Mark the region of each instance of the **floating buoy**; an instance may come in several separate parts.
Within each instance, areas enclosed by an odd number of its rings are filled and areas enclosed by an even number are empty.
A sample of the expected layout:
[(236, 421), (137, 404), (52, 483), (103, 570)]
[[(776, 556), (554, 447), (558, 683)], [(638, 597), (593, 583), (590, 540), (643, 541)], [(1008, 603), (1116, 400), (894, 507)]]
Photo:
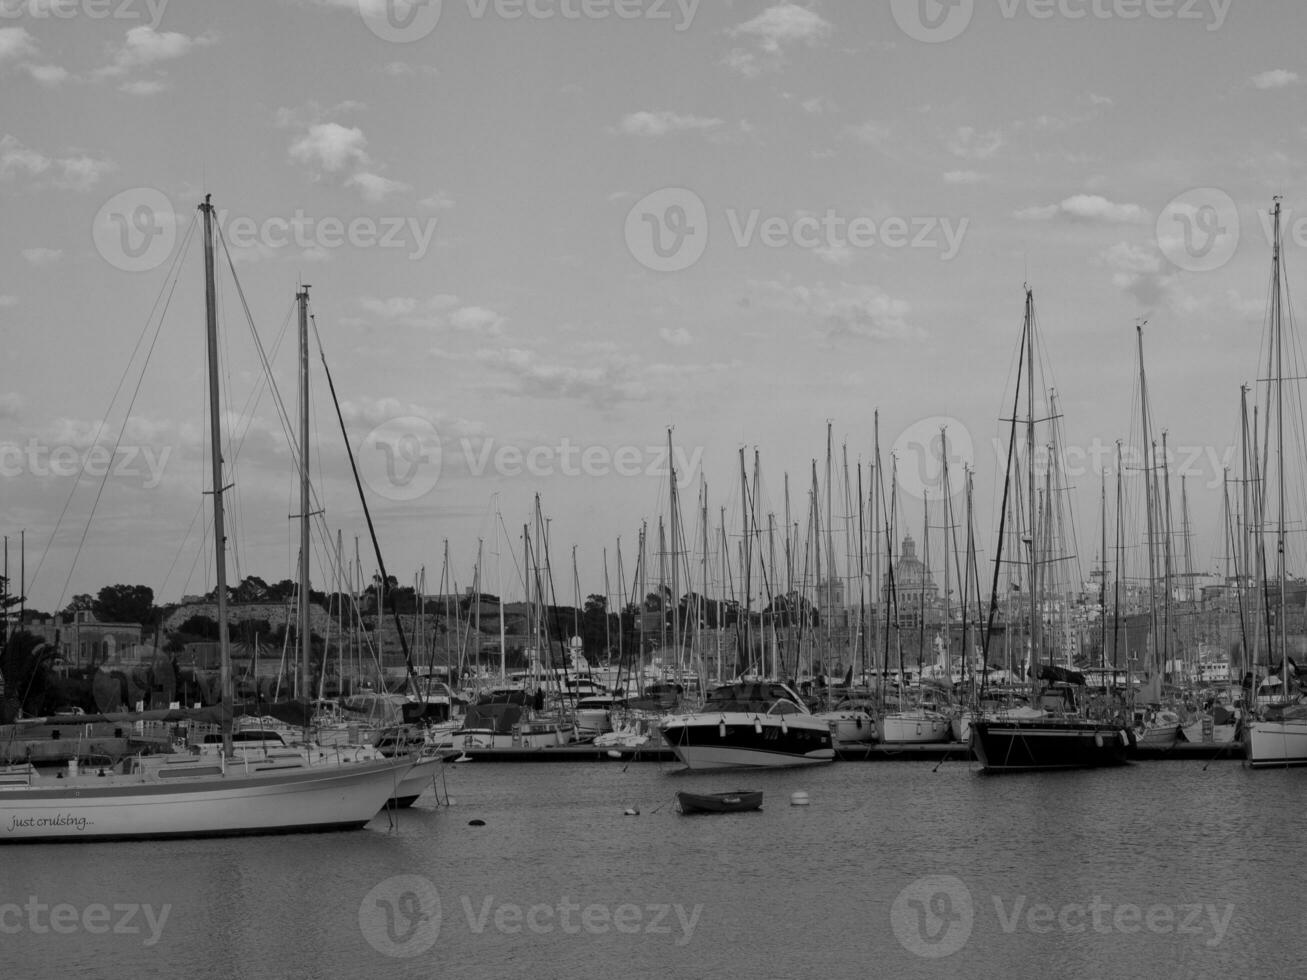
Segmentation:
[(790, 801), (792, 806), (805, 806), (809, 805), (809, 794), (805, 791), (797, 791), (791, 794)]
[(640, 810), (637, 808), (628, 808), (623, 811), (623, 815), (628, 816), (636, 816), (640, 815)]
[(615, 759), (622, 759), (622, 754), (619, 750), (615, 749), (610, 749), (607, 753), (607, 757)]
[(480, 819), (474, 819), (469, 822), (468, 826), (478, 827), (485, 826), (485, 821)]

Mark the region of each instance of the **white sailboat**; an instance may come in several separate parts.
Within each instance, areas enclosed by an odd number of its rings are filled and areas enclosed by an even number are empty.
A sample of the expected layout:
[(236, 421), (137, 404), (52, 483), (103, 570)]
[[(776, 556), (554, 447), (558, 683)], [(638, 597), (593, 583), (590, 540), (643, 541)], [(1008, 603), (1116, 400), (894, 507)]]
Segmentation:
[(375, 816), (412, 768), (411, 759), (350, 762), (323, 766), (235, 756), (232, 746), (232, 673), (228, 638), (221, 418), (218, 393), (218, 352), (213, 237), (213, 207), (208, 196), (200, 207), (203, 217), (212, 490), (223, 718), (222, 752), (217, 758), (171, 755), (128, 759), (121, 770), (68, 771), (45, 775), (31, 765), (0, 773), (0, 843), (82, 841), (257, 834), (361, 828)]
[(1307, 706), (1301, 694), (1292, 689), (1287, 639), (1285, 512), (1286, 477), (1284, 463), (1284, 342), (1282, 315), (1284, 307), (1280, 200), (1276, 197), (1273, 210), (1273, 273), (1269, 309), (1274, 378), (1273, 400), (1274, 420), (1277, 436), (1276, 472), (1278, 517), (1276, 531), (1276, 541), (1279, 618), (1271, 649), (1279, 649), (1280, 699), (1259, 709), (1260, 717), (1246, 725), (1246, 757), (1250, 767), (1259, 768), (1307, 765)]

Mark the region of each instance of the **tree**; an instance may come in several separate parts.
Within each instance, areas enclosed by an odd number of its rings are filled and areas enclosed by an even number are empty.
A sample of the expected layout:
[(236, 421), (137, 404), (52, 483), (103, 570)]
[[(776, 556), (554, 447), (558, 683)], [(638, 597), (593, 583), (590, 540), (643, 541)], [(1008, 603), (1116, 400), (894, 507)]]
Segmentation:
[(87, 611), (92, 611), (95, 600), (90, 594), (75, 594), (69, 604), (62, 610), (61, 615), (71, 618), (78, 612)]
[(98, 621), (110, 623), (137, 623), (145, 627), (153, 621), (153, 589), (144, 585), (118, 585), (102, 587), (92, 605), (92, 610)]

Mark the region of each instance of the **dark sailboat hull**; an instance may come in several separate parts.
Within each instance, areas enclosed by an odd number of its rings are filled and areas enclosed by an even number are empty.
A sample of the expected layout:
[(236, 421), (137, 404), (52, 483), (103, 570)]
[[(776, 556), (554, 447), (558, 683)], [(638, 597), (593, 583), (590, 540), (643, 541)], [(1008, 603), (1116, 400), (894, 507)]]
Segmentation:
[(1089, 721), (1024, 719), (1011, 721), (977, 720), (971, 724), (971, 744), (974, 755), (987, 773), (1081, 769), (1124, 765), (1133, 739), (1127, 729), (1119, 725)]

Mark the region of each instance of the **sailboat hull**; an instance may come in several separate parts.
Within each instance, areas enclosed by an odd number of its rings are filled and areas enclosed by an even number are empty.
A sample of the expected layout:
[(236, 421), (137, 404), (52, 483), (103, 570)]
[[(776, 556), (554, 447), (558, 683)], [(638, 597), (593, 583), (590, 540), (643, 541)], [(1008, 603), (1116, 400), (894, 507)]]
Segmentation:
[(1250, 767), (1255, 768), (1298, 766), (1307, 765), (1307, 719), (1251, 722), (1248, 726), (1247, 759)]
[(1098, 768), (1126, 764), (1131, 736), (1123, 726), (1083, 721), (1053, 720), (977, 720), (971, 722), (971, 741), (972, 751), (986, 773)]
[(129, 775), (79, 775), (61, 779), (27, 772), (20, 778), (11, 773), (0, 782), (0, 843), (36, 843), (223, 836), (357, 829), (369, 822), (393, 795), (411, 766), (410, 760), (385, 761), (318, 767), (228, 764), (225, 769), (215, 763), (150, 767), (146, 772)]
[(664, 720), (660, 728), (664, 738), (680, 760), (690, 769), (699, 770), (746, 767), (757, 768), (777, 768), (816, 765), (834, 761), (835, 752), (829, 727), (825, 721), (810, 715), (755, 715), (743, 712), (706, 712), (701, 714), (675, 717)]

